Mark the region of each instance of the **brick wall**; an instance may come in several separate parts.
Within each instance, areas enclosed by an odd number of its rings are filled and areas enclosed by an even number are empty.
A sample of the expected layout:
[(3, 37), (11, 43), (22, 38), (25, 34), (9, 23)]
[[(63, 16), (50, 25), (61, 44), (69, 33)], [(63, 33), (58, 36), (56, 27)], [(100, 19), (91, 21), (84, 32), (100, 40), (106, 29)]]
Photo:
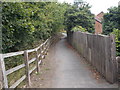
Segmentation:
[(95, 22), (95, 34), (101, 34), (102, 32), (102, 24), (100, 22), (96, 21)]
[(96, 16), (95, 17), (95, 34), (101, 34), (103, 30), (102, 29), (102, 21), (104, 14), (102, 11), (101, 13), (100, 13)]

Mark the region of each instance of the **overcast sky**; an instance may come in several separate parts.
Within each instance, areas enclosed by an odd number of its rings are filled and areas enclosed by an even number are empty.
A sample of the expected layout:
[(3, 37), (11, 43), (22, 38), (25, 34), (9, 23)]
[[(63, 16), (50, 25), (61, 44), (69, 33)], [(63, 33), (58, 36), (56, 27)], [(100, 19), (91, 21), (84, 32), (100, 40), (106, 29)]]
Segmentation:
[[(92, 4), (91, 12), (95, 14), (95, 15), (101, 12), (102, 11), (106, 13), (108, 8), (115, 6), (118, 6), (118, 3), (120, 0), (82, 0), (88, 2), (91, 6)], [(64, 1), (69, 3), (73, 3), (74, 0), (59, 0), (57, 1), (63, 2), (64, 2)]]

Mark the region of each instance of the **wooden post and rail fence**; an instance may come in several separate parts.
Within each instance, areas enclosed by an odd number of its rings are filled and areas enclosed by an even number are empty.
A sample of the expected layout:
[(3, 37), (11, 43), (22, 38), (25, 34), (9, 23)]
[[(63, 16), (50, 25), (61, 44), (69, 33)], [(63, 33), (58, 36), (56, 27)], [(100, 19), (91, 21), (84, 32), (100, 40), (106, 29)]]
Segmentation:
[[(118, 76), (118, 70), (120, 67), (119, 67), (117, 67), (117, 63), (118, 63), (116, 59), (116, 50), (115, 39), (115, 35), (109, 35), (111, 36), (103, 35), (97, 35), (84, 32), (83, 32), (77, 31), (79, 32), (68, 32), (68, 37), (67, 39), (68, 41), (78, 52), (83, 57), (105, 78), (108, 82), (113, 83), (117, 82)], [(120, 66), (120, 59), (119, 61), (119, 66)]]
[[(51, 45), (57, 40), (56, 37), (52, 38), (54, 37), (47, 39), (45, 42), (38, 47), (30, 50), (21, 51), (17, 52), (8, 53), (4, 54), (0, 54), (0, 89), (5, 88), (16, 88), (19, 84), (25, 80), (26, 80), (28, 86), (30, 86), (31, 83), (30, 78), (30, 74), (35, 70), (37, 70), (37, 72), (40, 72), (40, 68), (39, 65), (40, 65), (42, 60), (39, 60), (39, 57), (41, 57), (41, 59), (45, 58), (45, 54), (46, 55), (48, 50), (50, 46)], [(5, 69), (5, 58), (14, 57), (12, 56), (17, 56), (20, 55), (24, 55), (24, 63), (8, 70)], [(10, 74), (11, 74), (16, 71), (20, 70), (21, 68), (25, 68), (25, 72), (26, 74), (24, 75), (13, 84), (10, 86), (8, 84), (8, 80), (7, 76)], [(30, 60), (29, 59), (29, 53), (32, 53), (30, 52), (35, 52), (36, 56)], [(31, 71), (29, 65), (34, 62), (35, 62), (36, 62), (36, 65), (33, 67), (32, 67)]]

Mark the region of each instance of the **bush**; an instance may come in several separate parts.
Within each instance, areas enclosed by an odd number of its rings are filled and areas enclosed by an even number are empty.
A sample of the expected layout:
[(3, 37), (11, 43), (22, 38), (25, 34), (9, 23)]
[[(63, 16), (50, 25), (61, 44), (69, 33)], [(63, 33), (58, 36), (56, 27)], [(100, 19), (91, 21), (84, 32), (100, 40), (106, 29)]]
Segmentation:
[(78, 31), (86, 32), (87, 30), (81, 26), (77, 26), (71, 29), (73, 30), (70, 30), (75, 32)]
[(117, 56), (120, 56), (120, 30), (119, 29), (115, 29), (114, 27), (112, 34), (115, 34), (116, 38), (115, 37), (116, 41), (116, 46)]

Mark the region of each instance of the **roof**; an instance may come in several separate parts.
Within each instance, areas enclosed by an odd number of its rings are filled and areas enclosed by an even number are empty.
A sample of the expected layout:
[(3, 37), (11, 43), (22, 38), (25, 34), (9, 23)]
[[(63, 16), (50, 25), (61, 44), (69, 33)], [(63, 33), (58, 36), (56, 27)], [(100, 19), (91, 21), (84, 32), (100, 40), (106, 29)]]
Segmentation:
[(101, 15), (99, 14), (104, 14), (104, 12), (102, 10), (97, 16)]
[(99, 22), (100, 23), (102, 23), (102, 20), (104, 13), (103, 11), (101, 12), (97, 15), (95, 16), (95, 20)]
[(102, 21), (100, 20), (96, 17), (95, 16), (95, 20), (99, 22), (100, 23), (102, 23)]

